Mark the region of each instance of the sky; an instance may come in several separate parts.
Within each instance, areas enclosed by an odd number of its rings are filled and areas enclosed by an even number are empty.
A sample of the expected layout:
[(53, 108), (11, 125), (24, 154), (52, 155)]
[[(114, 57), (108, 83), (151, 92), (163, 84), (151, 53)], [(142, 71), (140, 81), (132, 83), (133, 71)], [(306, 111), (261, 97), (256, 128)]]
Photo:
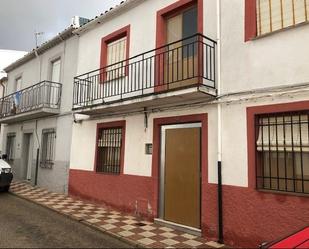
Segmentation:
[(18, 51), (6, 50), (1, 50), (0, 48), (0, 79), (6, 76), (6, 73), (3, 72), (3, 69), (7, 66), (25, 55), (25, 52)]
[(121, 2), (121, 0), (0, 0), (0, 49), (4, 49), (26, 51), (32, 50), (35, 46), (35, 32), (45, 32), (38, 40), (39, 44), (53, 37), (71, 24), (71, 18), (76, 15), (90, 19)]

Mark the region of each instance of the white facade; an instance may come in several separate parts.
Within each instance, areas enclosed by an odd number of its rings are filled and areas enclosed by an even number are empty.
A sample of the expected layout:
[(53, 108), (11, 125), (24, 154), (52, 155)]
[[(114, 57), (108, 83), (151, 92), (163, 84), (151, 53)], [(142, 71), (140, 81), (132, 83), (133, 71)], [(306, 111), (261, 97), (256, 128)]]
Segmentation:
[[(245, 41), (245, 34), (248, 24), (245, 11), (250, 3), (253, 7), (257, 1), (217, 0), (191, 1), (203, 3), (203, 35), (216, 41), (216, 96), (209, 97), (211, 91), (195, 100), (186, 98), (183, 92), (178, 95), (171, 92), (156, 94), (155, 87), (149, 96), (121, 101), (109, 103), (108, 98), (97, 99), (89, 106), (77, 106), (75, 113), (90, 114), (89, 119), (73, 124), (69, 186), (71, 193), (86, 197), (137, 212), (140, 199), (148, 203), (147, 215), (151, 214), (155, 218), (160, 218), (160, 208), (158, 203), (161, 196), (158, 186), (161, 178), (157, 174), (162, 168), (163, 151), (158, 153), (157, 128), (153, 125), (158, 119), (176, 117), (180, 120), (188, 115), (207, 114), (207, 148), (202, 147), (202, 155), (206, 155), (207, 161), (202, 178), (202, 234), (209, 237), (218, 235), (218, 162), (222, 162), (224, 232), (232, 244), (241, 239), (245, 247), (257, 246), (260, 241), (278, 238), (283, 229), (290, 231), (305, 224), (309, 214), (302, 211), (309, 208), (305, 198), (285, 195), (284, 190), (282, 200), (276, 191), (266, 193), (257, 188), (256, 163), (252, 158), (252, 150), (256, 142), (253, 134), (256, 129), (249, 116), (250, 107), (272, 107), (272, 113), (288, 112), (295, 104), (303, 108), (308, 105), (309, 75), (308, 67), (309, 39), (309, 26), (306, 22), (302, 24)], [(77, 74), (81, 75), (100, 68), (101, 50), (101, 40), (114, 32), (130, 25), (130, 39), (129, 58), (156, 48), (158, 39), (162, 34), (157, 34), (157, 12), (175, 3), (174, 7), (190, 1), (160, 0), (155, 1), (129, 0), (117, 8), (95, 19), (75, 32), (80, 36), (79, 42)], [(117, 121), (125, 121), (125, 136), (123, 168), (119, 175), (112, 176), (96, 171), (96, 160), (98, 132), (97, 127)], [(145, 146), (151, 144), (156, 146), (152, 155), (145, 153)], [(257, 13), (254, 8), (251, 14)], [(291, 207), (294, 213), (290, 213)]]
[[(174, 0), (162, 1), (143, 1), (131, 1), (125, 6), (114, 10), (100, 21), (100, 24), (93, 24), (91, 28), (86, 25), (76, 32), (80, 34), (79, 42), (78, 65), (77, 74), (81, 74), (100, 68), (101, 43), (101, 39), (109, 34), (130, 24), (130, 39), (129, 58), (156, 48), (156, 25), (157, 11), (175, 2)], [(189, 110), (170, 110), (165, 112), (149, 113), (148, 128), (144, 127), (144, 114), (118, 116), (111, 118), (98, 119), (91, 121), (85, 121), (80, 124), (74, 124), (72, 143), (71, 169), (93, 170), (95, 149), (96, 129), (96, 124), (102, 122), (107, 122), (121, 120), (126, 120), (126, 145), (124, 174), (151, 177), (151, 171), (152, 157), (149, 155), (145, 155), (145, 143), (152, 143), (153, 135), (152, 127), (154, 118), (169, 116), (186, 115), (194, 113), (208, 113), (210, 121), (216, 119), (216, 106), (208, 106), (210, 107), (186, 108)], [(203, 0), (204, 24), (204, 34), (211, 38), (216, 39), (217, 28), (216, 27), (216, 2), (211, 0)], [(214, 165), (216, 162), (216, 143), (213, 143), (209, 153), (210, 160)], [(209, 132), (215, 141), (216, 126), (214, 125)], [(211, 181), (215, 181), (215, 171), (211, 170), (210, 177)], [(88, 144), (87, 148), (79, 146), (81, 144)], [(137, 146), (129, 146), (134, 143)]]
[[(37, 149), (40, 149), (39, 157), (42, 158), (42, 131), (48, 129), (54, 129), (56, 134), (53, 155), (53, 164), (52, 169), (44, 168), (40, 167), (40, 158), (39, 163), (37, 181), (38, 185), (60, 193), (67, 193), (68, 172), (70, 155), (72, 124), (73, 121), (71, 112), (73, 87), (73, 79), (76, 74), (78, 38), (74, 36), (70, 38), (66, 38), (61, 42), (38, 54), (32, 58), (8, 71), (8, 80), (6, 96), (15, 92), (16, 79), (21, 78), (21, 90), (32, 86), (40, 82), (52, 80), (52, 62), (59, 59), (61, 62), (60, 71), (61, 96), (59, 114), (47, 116), (49, 117), (40, 116), (33, 118), (31, 115), (27, 120), (27, 113), (14, 115), (13, 119), (19, 115), (25, 115), (22, 121), (11, 122), (3, 125), (3, 153), (6, 153), (6, 141), (7, 134), (16, 134), (15, 142), (13, 168), (15, 179), (31, 179), (31, 183), (35, 183), (35, 177), (37, 158)], [(25, 151), (28, 146), (25, 143), (27, 133), (31, 136), (29, 157), (32, 162), (32, 168), (27, 170), (26, 156)], [(34, 94), (31, 98), (35, 98)]]
[[(174, 116), (190, 115), (194, 114), (207, 113), (210, 123), (208, 132), (210, 141), (216, 141), (216, 126), (212, 124), (212, 120), (216, 119), (216, 106), (200, 107), (195, 107), (191, 106), (184, 109), (176, 109), (172, 108), (168, 109), (163, 112), (157, 112), (149, 113), (148, 120), (148, 126), (146, 129), (144, 122), (145, 122), (143, 113), (137, 114), (118, 116), (111, 118), (103, 118), (90, 121), (84, 121), (79, 124), (74, 124), (73, 128), (72, 145), (72, 155), (75, 154), (71, 158), (71, 169), (86, 170), (91, 172), (94, 168), (94, 160), (96, 141), (96, 124), (104, 122), (105, 123), (121, 120), (126, 120), (126, 126), (125, 152), (124, 165), (124, 174), (129, 175), (151, 177), (152, 171), (152, 155), (145, 155), (145, 144), (152, 144), (153, 140), (153, 120), (156, 118), (160, 118)], [(212, 143), (209, 147), (209, 164), (216, 164), (216, 143)], [(215, 181), (216, 173), (211, 167), (210, 170), (209, 181)], [(86, 147), (81, 147), (81, 143), (90, 145)]]
[[(277, 100), (256, 98), (255, 90), (263, 91), (260, 95), (267, 95), (268, 91), (263, 88), (286, 87), (293, 85), (309, 83), (309, 71), (305, 69), (309, 62), (309, 58), (303, 55), (308, 53), (309, 26), (306, 25), (274, 34), (248, 42), (244, 42), (244, 2), (222, 0), (219, 12), (215, 1), (203, 1), (204, 19), (204, 35), (217, 40), (221, 49), (221, 57), (218, 61), (221, 65), (220, 77), (221, 79), (219, 100), (202, 107), (196, 108), (189, 107), (189, 111), (185, 110), (151, 113), (149, 119), (149, 128), (145, 130), (143, 126), (144, 118), (143, 114), (111, 118), (98, 119), (74, 125), (74, 134), (72, 142), (72, 148), (71, 169), (77, 169), (92, 170), (94, 163), (96, 123), (125, 119), (127, 123), (128, 134), (126, 138), (125, 168), (123, 173), (136, 175), (151, 176), (151, 157), (144, 154), (144, 144), (152, 142), (152, 121), (153, 117), (176, 116), (191, 113), (208, 113), (209, 117), (209, 156), (209, 182), (217, 183), (217, 172), (216, 168), (217, 154), (217, 103), (222, 102), (222, 154), (224, 167), (223, 184), (248, 187), (247, 157), (246, 124), (246, 106), (285, 102), (285, 98), (273, 97)], [(131, 25), (130, 42), (130, 57), (155, 48), (156, 36), (156, 12), (176, 1), (136, 1), (139, 3), (123, 9), (100, 20), (100, 24), (93, 24), (90, 30), (81, 29), (80, 34), (78, 65), (78, 74), (82, 74), (100, 67), (101, 38), (127, 25)], [(217, 12), (220, 16), (221, 28), (221, 36), (217, 36)], [(78, 146), (82, 142), (92, 145), (85, 149)], [(296, 95), (287, 102), (305, 99)], [(138, 140), (139, 147), (129, 146), (132, 142)], [(281, 93), (290, 90), (282, 88)]]
[(222, 0), (221, 15), (221, 43), (222, 47), (221, 54), (222, 54), (221, 65), (222, 94), (246, 91), (251, 91), (257, 89), (271, 87), (276, 87), (308, 83), (309, 79), (309, 73), (306, 69), (309, 62), (309, 58), (303, 55), (308, 53), (309, 47), (307, 46), (309, 38), (309, 26), (306, 24), (299, 26), (276, 32), (249, 42), (244, 42), (245, 31), (244, 26), (244, 18), (245, 1), (230, 0)]
[[(175, 2), (174, 0), (159, 0), (155, 1), (137, 0), (132, 1), (128, 1), (128, 6), (113, 10), (100, 22), (102, 24), (93, 24), (94, 28), (89, 26), (89, 32), (87, 25), (76, 32), (81, 34), (79, 44), (78, 71), (78, 75), (100, 68), (101, 38), (106, 36), (113, 32), (122, 28), (130, 24), (130, 42), (129, 57), (131, 57), (151, 50), (156, 47), (156, 12), (161, 9)], [(209, 37), (215, 39), (217, 30), (216, 27), (216, 5), (215, 1), (209, 0), (203, 0), (204, 12), (204, 32)], [(88, 45), (92, 43), (92, 47)], [(93, 58), (90, 61), (89, 58)]]

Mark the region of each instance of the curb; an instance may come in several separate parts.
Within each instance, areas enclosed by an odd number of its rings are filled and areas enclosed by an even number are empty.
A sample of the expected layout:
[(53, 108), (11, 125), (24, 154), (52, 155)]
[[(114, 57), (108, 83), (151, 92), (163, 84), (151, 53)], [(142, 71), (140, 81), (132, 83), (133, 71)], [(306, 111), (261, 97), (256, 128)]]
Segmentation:
[(132, 240), (128, 239), (124, 237), (108, 231), (104, 229), (94, 225), (90, 223), (85, 220), (75, 217), (72, 215), (61, 212), (56, 209), (53, 208), (35, 201), (31, 199), (25, 197), (11, 191), (9, 191), (9, 194), (11, 194), (17, 197), (35, 204), (39, 206), (43, 207), (50, 210), (54, 212), (70, 219), (74, 221), (76, 221), (88, 227), (100, 232), (104, 234), (112, 237), (121, 241), (122, 242), (127, 243), (127, 244), (136, 248), (150, 248), (145, 245), (138, 243)]

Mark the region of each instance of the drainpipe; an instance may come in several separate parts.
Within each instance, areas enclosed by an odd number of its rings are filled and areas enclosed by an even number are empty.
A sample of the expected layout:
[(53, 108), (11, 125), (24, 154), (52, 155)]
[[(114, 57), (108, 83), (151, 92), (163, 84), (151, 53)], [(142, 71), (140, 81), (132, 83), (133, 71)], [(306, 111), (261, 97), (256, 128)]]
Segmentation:
[(38, 145), (36, 156), (36, 160), (35, 175), (35, 179), (34, 184), (36, 187), (38, 183), (38, 179), (39, 163), (39, 158), (40, 148), (40, 144), (39, 137), (37, 132), (38, 120), (35, 120), (35, 134), (37, 139)]
[[(1, 108), (1, 112), (0, 110), (1, 114), (2, 116), (3, 110), (4, 100), (5, 90), (5, 86), (3, 82), (3, 81), (0, 80), (0, 83), (2, 87), (2, 93)], [(1, 129), (2, 129), (2, 125), (0, 125), (0, 134), (2, 132)], [(1, 147), (2, 149), (2, 146)]]
[(0, 83), (2, 87), (2, 99), (1, 112), (2, 114), (3, 109), (4, 99), (5, 91), (5, 87), (4, 83), (0, 80)]
[[(218, 200), (218, 243), (222, 244), (224, 243), (223, 228), (223, 209), (222, 186), (222, 108), (221, 103), (218, 103), (217, 110), (218, 133), (217, 135), (218, 141), (217, 169), (218, 173), (218, 186), (217, 190)], [(217, 0), (217, 71), (218, 69), (217, 76), (217, 95), (220, 96), (221, 94), (221, 0)]]
[[(37, 140), (38, 146), (36, 152), (36, 158), (35, 173), (34, 186), (36, 186), (38, 185), (38, 181), (39, 165), (40, 146), (40, 144), (39, 137), (37, 131), (38, 125), (38, 121), (36, 118), (35, 123), (35, 135)], [(38, 53), (36, 47), (35, 51), (35, 55), (36, 57), (39, 61), (39, 82), (41, 82), (41, 69), (42, 67), (41, 58)]]
[(3, 82), (1, 80), (0, 83), (2, 87), (2, 97), (4, 97), (5, 91), (5, 86)]

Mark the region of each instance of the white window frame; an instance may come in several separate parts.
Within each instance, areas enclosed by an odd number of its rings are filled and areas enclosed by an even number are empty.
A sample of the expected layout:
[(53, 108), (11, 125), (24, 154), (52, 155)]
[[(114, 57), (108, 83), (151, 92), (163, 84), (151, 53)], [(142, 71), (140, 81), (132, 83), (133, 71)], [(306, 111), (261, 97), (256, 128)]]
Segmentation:
[[(51, 63), (50, 78), (51, 81), (56, 83), (60, 83), (61, 81), (61, 74), (62, 70), (61, 69), (62, 65), (62, 61), (61, 57), (57, 57), (57, 58), (52, 60)], [(58, 80), (54, 80), (53, 78), (54, 68), (55, 63), (58, 63), (59, 61), (59, 78)]]

